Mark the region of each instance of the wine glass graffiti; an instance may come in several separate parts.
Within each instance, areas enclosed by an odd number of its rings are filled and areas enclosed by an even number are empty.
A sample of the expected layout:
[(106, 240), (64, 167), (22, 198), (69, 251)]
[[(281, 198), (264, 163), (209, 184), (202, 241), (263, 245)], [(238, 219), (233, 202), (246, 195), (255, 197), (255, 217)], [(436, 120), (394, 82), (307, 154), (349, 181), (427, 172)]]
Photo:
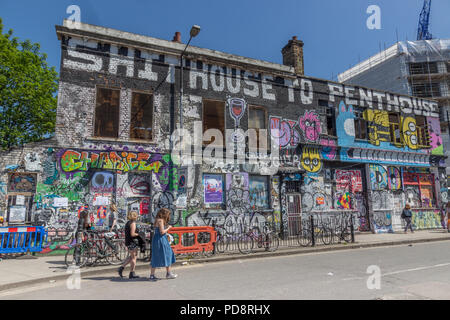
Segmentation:
[[(231, 115), (235, 122), (235, 129), (239, 128), (240, 121), (243, 116), (244, 116), (247, 106), (247, 104), (244, 99), (236, 98), (229, 98), (227, 101), (227, 105)], [(233, 141), (235, 142), (239, 142), (243, 141), (244, 137), (240, 132), (235, 131), (232, 136)]]

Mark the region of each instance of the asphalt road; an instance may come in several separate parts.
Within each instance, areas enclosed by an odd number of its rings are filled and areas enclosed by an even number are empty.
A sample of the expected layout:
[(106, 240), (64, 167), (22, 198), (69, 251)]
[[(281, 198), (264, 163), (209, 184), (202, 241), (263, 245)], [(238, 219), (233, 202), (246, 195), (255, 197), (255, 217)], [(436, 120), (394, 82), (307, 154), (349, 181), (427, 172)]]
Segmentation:
[[(221, 299), (225, 300), (256, 299), (290, 300), (296, 299), (450, 299), (450, 240), (442, 242), (340, 251), (289, 256), (192, 265), (177, 267), (175, 271), (180, 276), (176, 279), (153, 282), (146, 281), (149, 272), (137, 272), (145, 278), (132, 281), (119, 279), (116, 274), (107, 274), (100, 276), (85, 276), (80, 282), (80, 289), (69, 289), (66, 280), (27, 288), (21, 288), (0, 293), (0, 299), (98, 299), (102, 300), (121, 299), (186, 299), (190, 300)], [(376, 274), (377, 266), (381, 274), (378, 289)], [(165, 270), (159, 269), (156, 276), (165, 276)], [(371, 274), (367, 274), (368, 266), (376, 266), (371, 268)]]

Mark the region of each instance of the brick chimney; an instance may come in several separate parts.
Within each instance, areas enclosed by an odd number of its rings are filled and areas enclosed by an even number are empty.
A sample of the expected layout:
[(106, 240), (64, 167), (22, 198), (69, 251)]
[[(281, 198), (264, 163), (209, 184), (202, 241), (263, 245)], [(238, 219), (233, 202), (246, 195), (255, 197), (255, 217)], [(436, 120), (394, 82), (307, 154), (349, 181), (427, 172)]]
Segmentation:
[(175, 42), (181, 43), (181, 33), (177, 31), (177, 33), (176, 31), (174, 37), (172, 41)]
[(297, 36), (293, 36), (292, 40), (289, 40), (288, 44), (282, 49), (283, 61), (283, 65), (294, 67), (296, 75), (304, 75), (304, 66), (303, 49), (303, 45), (304, 45), (303, 41), (297, 39)]

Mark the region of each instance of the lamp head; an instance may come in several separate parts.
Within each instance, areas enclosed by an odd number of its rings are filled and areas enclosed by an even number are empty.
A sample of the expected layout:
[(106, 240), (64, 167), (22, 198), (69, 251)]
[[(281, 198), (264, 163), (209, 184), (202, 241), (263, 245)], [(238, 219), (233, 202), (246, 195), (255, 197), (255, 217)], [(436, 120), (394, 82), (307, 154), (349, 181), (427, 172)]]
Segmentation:
[(196, 25), (193, 25), (190, 31), (190, 36), (192, 37), (196, 37), (200, 31), (200, 26)]

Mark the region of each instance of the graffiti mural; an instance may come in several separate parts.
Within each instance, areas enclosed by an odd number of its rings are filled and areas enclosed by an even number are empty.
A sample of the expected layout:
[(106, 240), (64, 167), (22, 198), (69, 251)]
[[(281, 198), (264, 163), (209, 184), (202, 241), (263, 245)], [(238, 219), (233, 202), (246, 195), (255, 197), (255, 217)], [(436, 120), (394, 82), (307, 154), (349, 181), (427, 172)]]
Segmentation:
[(403, 139), (405, 143), (410, 149), (414, 150), (419, 149), (418, 140), (418, 135), (416, 121), (413, 117), (407, 117), (403, 119), (402, 124)]
[(335, 171), (336, 191), (350, 190), (350, 192), (354, 193), (363, 191), (362, 181), (361, 170), (341, 170), (337, 169)]
[(390, 142), (389, 120), (389, 116), (388, 112), (384, 111), (370, 109), (366, 109), (363, 114), (364, 119), (367, 121), (367, 124), (369, 141), (372, 145), (379, 146), (381, 142)]
[(401, 171), (399, 168), (395, 167), (388, 167), (389, 183), (389, 189), (394, 191), (401, 190), (402, 188), (402, 184)]
[(300, 163), (302, 168), (308, 172), (315, 173), (317, 173), (321, 171), (322, 167), (322, 160), (320, 154), (320, 147), (302, 146), (302, 154)]
[(319, 117), (314, 111), (305, 111), (304, 115), (299, 118), (298, 125), (300, 128), (306, 141), (309, 142), (317, 142), (319, 138), (319, 136), (321, 132), (321, 125)]
[(8, 192), (15, 192), (34, 193), (36, 190), (37, 178), (36, 174), (28, 173), (20, 173), (16, 172), (9, 175)]
[(321, 156), (323, 160), (330, 160), (328, 161), (336, 160), (337, 153), (336, 142), (335, 140), (327, 139), (320, 139), (320, 144), (323, 146), (321, 150)]
[(340, 154), (340, 161), (380, 164), (414, 166), (420, 165), (424, 167), (430, 167), (430, 161), (428, 149), (420, 149), (418, 146), (418, 140), (416, 122), (414, 118), (407, 116), (401, 116), (399, 125), (401, 130), (403, 144), (395, 144), (390, 141), (390, 131), (389, 112), (381, 110), (366, 109), (363, 113), (363, 119), (366, 123), (368, 131), (367, 141), (356, 139), (355, 124), (356, 116), (352, 105), (347, 106), (344, 101), (341, 101), (338, 109), (339, 112), (336, 119), (338, 143), (341, 147)]
[(37, 153), (31, 152), (33, 153), (27, 153), (25, 157), (24, 156), (25, 170), (28, 171), (42, 171), (41, 156)]
[(245, 100), (240, 98), (228, 98), (226, 104), (227, 102), (227, 108), (229, 109), (230, 113), (231, 116), (235, 123), (235, 128), (239, 128), (241, 118), (243, 117), (247, 109), (247, 104)]
[(251, 207), (250, 204), (249, 181), (248, 173), (235, 173), (231, 174), (226, 174), (226, 186), (227, 194), (226, 198), (227, 200), (226, 207), (229, 212), (233, 215), (242, 216), (249, 212)]
[(443, 142), (441, 134), (440, 122), (439, 118), (437, 118), (427, 117), (427, 122), (430, 135), (431, 154), (436, 155), (443, 155), (444, 153), (444, 149)]
[(388, 188), (388, 174), (386, 168), (380, 165), (370, 165), (369, 164), (371, 189), (374, 190), (383, 190)]
[(392, 233), (394, 232), (392, 226), (392, 216), (391, 211), (376, 211), (375, 213), (374, 211), (372, 218), (372, 222), (374, 229), (375, 233)]
[(118, 152), (114, 151), (108, 152), (84, 151), (66, 150), (61, 153), (60, 162), (61, 169), (64, 173), (68, 174), (80, 171), (87, 171), (91, 168), (96, 169), (111, 170), (120, 173), (127, 172), (135, 170), (140, 171), (149, 171), (158, 173), (163, 164), (162, 154), (152, 154), (145, 152), (141, 152), (137, 153), (133, 152)]
[(419, 211), (413, 210), (412, 222), (413, 228), (418, 230), (423, 229), (431, 229), (442, 228), (441, 224), (440, 213), (438, 210), (434, 211), (429, 211), (421, 210)]
[[(296, 148), (300, 141), (300, 134), (296, 128), (297, 122), (293, 120), (283, 119), (279, 117), (271, 116), (269, 120), (270, 124), (270, 130), (272, 138), (278, 139), (280, 148)], [(276, 134), (274, 130), (278, 130), (278, 134)]]
[(302, 198), (302, 212), (308, 213), (312, 211), (319, 211), (323, 212), (332, 208), (331, 193), (331, 184), (324, 184), (324, 179), (322, 176), (318, 176), (314, 174), (306, 174), (303, 179), (301, 190)]
[(43, 183), (49, 185), (53, 184), (55, 182), (59, 175), (59, 173), (57, 169), (57, 166), (53, 148), (48, 148), (46, 152), (46, 157), (43, 163)]

